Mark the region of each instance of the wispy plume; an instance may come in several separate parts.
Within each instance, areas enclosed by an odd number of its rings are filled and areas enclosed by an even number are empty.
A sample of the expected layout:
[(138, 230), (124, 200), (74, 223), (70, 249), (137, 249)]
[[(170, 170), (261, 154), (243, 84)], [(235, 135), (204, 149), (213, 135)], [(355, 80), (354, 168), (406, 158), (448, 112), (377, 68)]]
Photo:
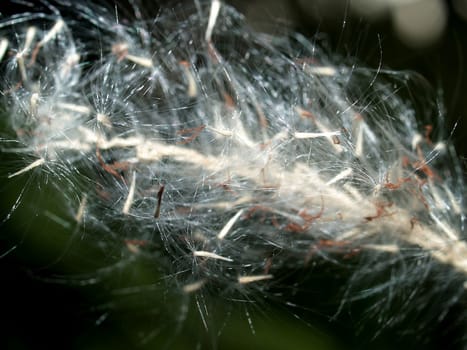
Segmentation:
[[(179, 9), (160, 13), (153, 22), (135, 12), (132, 18), (116, 20), (114, 10), (86, 3), (65, 8), (50, 4), (40, 11), (1, 19), (0, 28), (1, 89), (7, 120), (7, 134), (14, 135), (14, 142), (2, 140), (2, 152), (16, 154), (24, 163), (6, 174), (6, 181), (43, 173), (61, 194), (74, 229), (93, 231), (102, 248), (118, 245), (123, 253), (151, 255), (171, 279), (172, 293), (195, 298), (203, 320), (208, 327), (205, 297), (214, 288), (227, 298), (258, 298), (258, 288), (265, 292), (280, 287), (283, 274), (324, 263), (347, 266), (354, 271), (335, 310), (355, 300), (376, 295), (390, 303), (391, 296), (407, 289), (422, 286), (415, 278), (442, 269), (449, 271), (438, 283), (457, 286), (459, 299), (467, 287), (467, 246), (464, 226), (463, 183), (453, 146), (441, 136), (439, 117), (443, 110), (430, 100), (434, 113), (431, 125), (422, 125), (416, 106), (403, 97), (412, 79), (405, 73), (350, 67), (322, 51), (318, 45), (296, 34), (281, 39), (252, 32), (234, 9), (217, 1), (197, 3), (195, 12)], [(420, 291), (427, 296), (423, 303), (429, 303), (431, 291)], [(386, 325), (398, 319), (380, 319)], [(391, 271), (386, 280), (383, 271)]]

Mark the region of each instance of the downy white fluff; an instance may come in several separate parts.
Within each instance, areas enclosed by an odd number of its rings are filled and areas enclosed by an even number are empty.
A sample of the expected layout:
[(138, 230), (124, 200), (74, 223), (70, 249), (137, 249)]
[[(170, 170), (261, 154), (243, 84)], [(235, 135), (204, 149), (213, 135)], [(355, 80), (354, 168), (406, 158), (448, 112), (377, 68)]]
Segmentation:
[[(465, 296), (467, 268), (467, 250), (464, 222), (464, 187), (453, 147), (443, 136), (442, 108), (428, 99), (422, 112), (407, 96), (425, 93), (412, 90), (409, 73), (349, 66), (324, 52), (317, 44), (295, 33), (285, 38), (253, 33), (234, 9), (215, 0), (211, 2), (196, 1), (193, 11), (181, 7), (159, 12), (156, 18), (145, 18), (136, 4), (131, 15), (86, 2), (54, 1), (27, 12), (3, 18), (0, 23), (1, 92), (6, 125), (1, 152), (18, 155), (4, 182), (34, 175), (37, 182), (45, 179), (59, 195), (68, 214), (58, 214), (71, 228), (85, 233), (103, 252), (114, 252), (109, 268), (95, 273), (90, 282), (115, 271), (135, 256), (143, 255), (154, 261), (161, 276), (162, 289), (180, 297), (180, 303), (195, 299), (203, 324), (210, 328), (209, 298), (219, 298), (227, 303), (276, 298), (286, 300), (292, 289), (286, 277), (295, 271), (308, 271), (310, 275), (324, 266), (336, 266), (350, 273), (346, 284), (338, 287), (337, 314), (361, 298), (373, 301), (366, 312), (384, 328), (403, 322), (405, 309), (413, 308), (422, 320), (415, 328), (442, 320), (443, 315), (424, 314), (435, 296), (446, 296), (440, 308), (446, 311)], [(433, 279), (435, 288), (427, 291), (424, 281)], [(20, 195), (13, 209), (22, 206)], [(44, 214), (38, 202), (37, 213)]]

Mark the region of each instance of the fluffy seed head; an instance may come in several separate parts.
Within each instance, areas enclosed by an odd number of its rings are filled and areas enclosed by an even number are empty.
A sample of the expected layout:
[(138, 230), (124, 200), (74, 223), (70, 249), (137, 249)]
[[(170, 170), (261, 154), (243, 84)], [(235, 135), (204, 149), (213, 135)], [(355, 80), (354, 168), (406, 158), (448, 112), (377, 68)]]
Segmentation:
[[(6, 111), (8, 132), (13, 135), (16, 147), (5, 141), (1, 151), (18, 154), (29, 160), (8, 174), (9, 180), (42, 172), (61, 192), (70, 217), (81, 230), (93, 230), (102, 249), (118, 249), (131, 255), (148, 254), (159, 263), (175, 293), (200, 296), (213, 292), (227, 298), (242, 297), (277, 286), (284, 271), (307, 269), (323, 261), (344, 266), (362, 259), (344, 292), (342, 303), (372, 295), (390, 295), (407, 285), (417, 285), (414, 276), (439, 266), (447, 266), (463, 294), (467, 272), (467, 250), (464, 228), (463, 186), (450, 142), (434, 137), (443, 133), (432, 130), (442, 109), (434, 104), (424, 110), (433, 116), (418, 116), (419, 110), (402, 96), (411, 90), (411, 78), (405, 73), (346, 66), (330, 58), (315, 44), (296, 34), (283, 39), (251, 32), (237, 12), (215, 0), (197, 3), (197, 10), (164, 12), (152, 22), (136, 16), (132, 23), (115, 19), (114, 13), (96, 5), (74, 5), (60, 13), (55, 7), (1, 21), (0, 51), (3, 101)], [(378, 281), (382, 270), (389, 267), (397, 276), (390, 280)], [(374, 280), (368, 289), (353, 288)], [(429, 126), (419, 122), (424, 119), (433, 119)], [(204, 321), (207, 311), (199, 306)]]

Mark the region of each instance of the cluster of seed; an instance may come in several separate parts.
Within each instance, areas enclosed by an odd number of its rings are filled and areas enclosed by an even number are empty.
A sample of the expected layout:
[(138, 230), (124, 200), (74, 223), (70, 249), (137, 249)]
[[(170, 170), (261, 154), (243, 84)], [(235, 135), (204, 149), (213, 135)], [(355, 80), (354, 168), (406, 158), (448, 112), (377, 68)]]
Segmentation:
[[(458, 166), (445, 164), (453, 154), (450, 144), (432, 140), (432, 126), (419, 127), (415, 109), (396, 93), (408, 85), (407, 75), (335, 64), (317, 46), (297, 34), (284, 39), (252, 33), (235, 10), (214, 0), (187, 15), (164, 13), (153, 22), (137, 18), (130, 26), (99, 6), (90, 11), (76, 5), (76, 20), (55, 14), (19, 15), (1, 22), (0, 52), (3, 100), (17, 147), (5, 142), (2, 151), (15, 153), (30, 161), (8, 175), (9, 179), (43, 173), (61, 191), (74, 225), (91, 231), (103, 249), (118, 249), (131, 255), (148, 254), (159, 260), (181, 294), (197, 294), (213, 288), (218, 294), (245, 294), (274, 285), (284, 270), (310, 267), (322, 260), (343, 264), (363, 254), (369, 262), (355, 274), (360, 277), (381, 271), (374, 266), (401, 261), (409, 265), (396, 282), (412, 281), (418, 261), (448, 265), (465, 279), (467, 269), (462, 182), (457, 174)], [(393, 280), (382, 289), (397, 289)], [(377, 293), (382, 290), (375, 285), (372, 290)]]

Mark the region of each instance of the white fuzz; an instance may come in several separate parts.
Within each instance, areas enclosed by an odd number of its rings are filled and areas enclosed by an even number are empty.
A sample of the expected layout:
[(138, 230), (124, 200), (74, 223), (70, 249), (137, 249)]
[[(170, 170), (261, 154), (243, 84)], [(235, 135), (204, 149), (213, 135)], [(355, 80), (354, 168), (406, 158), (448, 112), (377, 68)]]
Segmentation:
[[(233, 299), (280, 285), (280, 276), (288, 271), (313, 269), (314, 264), (328, 263), (355, 269), (348, 285), (343, 287), (342, 304), (375, 294), (384, 299), (409, 285), (417, 287), (417, 272), (446, 268), (453, 283), (465, 290), (467, 275), (467, 247), (464, 226), (463, 185), (451, 143), (432, 139), (441, 133), (434, 116), (432, 133), (417, 121), (417, 109), (395, 92), (411, 88), (407, 74), (351, 67), (332, 61), (319, 47), (296, 34), (284, 39), (251, 32), (233, 9), (214, 0), (210, 3), (201, 2), (192, 15), (180, 10), (178, 16), (162, 12), (156, 20), (116, 21), (114, 13), (93, 5), (66, 7), (62, 15), (45, 13), (40, 17), (30, 13), (0, 23), (1, 88), (7, 119), (7, 132), (17, 143), (3, 142), (2, 150), (29, 159), (6, 175), (10, 179), (44, 173), (62, 196), (64, 205), (69, 205), (70, 220), (82, 230), (90, 231), (104, 250), (117, 244), (123, 253), (151, 255), (173, 280), (174, 293), (203, 295), (214, 286)], [(389, 280), (381, 280), (383, 266), (391, 271)], [(199, 306), (203, 319), (206, 315), (205, 306)], [(158, 247), (154, 253), (148, 247)]]

